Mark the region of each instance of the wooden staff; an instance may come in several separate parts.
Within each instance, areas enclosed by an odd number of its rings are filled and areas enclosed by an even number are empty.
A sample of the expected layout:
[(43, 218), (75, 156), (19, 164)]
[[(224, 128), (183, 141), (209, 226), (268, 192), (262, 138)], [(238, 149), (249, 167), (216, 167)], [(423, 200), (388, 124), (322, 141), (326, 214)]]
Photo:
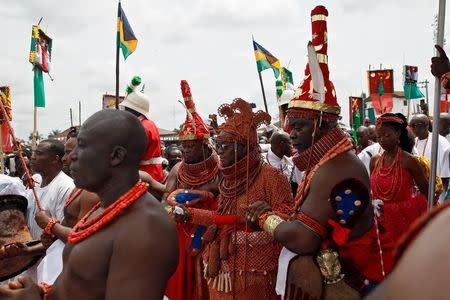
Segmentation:
[(13, 143), (16, 147), (17, 151), (17, 155), (18, 155), (24, 169), (25, 173), (25, 175), (28, 185), (32, 190), (38, 209), (42, 211), (44, 209), (43, 208), (37, 194), (36, 189), (35, 191), (34, 181), (26, 165), (22, 152), (23, 151), (20, 143), (17, 139), (14, 133), (14, 131), (7, 117), (6, 110), (3, 103), (3, 97), (1, 93), (0, 96), (0, 109), (0, 114), (4, 116), (3, 118), (6, 123), (8, 127), (8, 130), (13, 140)]

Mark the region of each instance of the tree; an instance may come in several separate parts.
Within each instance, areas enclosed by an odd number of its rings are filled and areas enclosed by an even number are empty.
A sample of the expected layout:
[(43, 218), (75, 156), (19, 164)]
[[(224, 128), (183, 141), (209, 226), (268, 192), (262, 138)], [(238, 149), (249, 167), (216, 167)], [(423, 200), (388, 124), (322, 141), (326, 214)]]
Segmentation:
[(48, 135), (48, 137), (49, 139), (54, 138), (61, 133), (61, 131), (57, 129), (53, 129)]
[[(43, 139), (43, 135), (41, 134), (39, 134), (38, 130), (36, 133), (36, 139), (37, 143), (41, 140)], [(28, 138), (29, 141), (28, 142), (30, 146), (32, 144), (33, 136), (33, 132), (31, 132)]]

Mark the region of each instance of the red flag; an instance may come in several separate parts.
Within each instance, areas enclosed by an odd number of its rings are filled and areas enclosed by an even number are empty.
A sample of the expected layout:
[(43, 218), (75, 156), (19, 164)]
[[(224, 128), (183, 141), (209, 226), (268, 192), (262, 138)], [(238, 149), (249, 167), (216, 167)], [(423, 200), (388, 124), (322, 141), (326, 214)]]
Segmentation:
[(450, 97), (448, 93), (449, 92), (446, 92), (441, 94), (440, 108), (440, 112), (448, 112), (450, 108), (450, 102), (449, 104)]
[(7, 122), (2, 122), (1, 129), (2, 138), (3, 146), (3, 150), (4, 152), (8, 152), (12, 151), (11, 137), (9, 133), (9, 130)]
[(369, 93), (370, 95), (375, 94), (379, 94), (378, 88), (381, 80), (383, 85), (384, 93), (392, 93), (394, 92), (393, 81), (393, 70), (389, 69), (390, 70), (374, 70), (368, 71), (368, 77)]
[(381, 95), (372, 95), (371, 97), (373, 106), (375, 110), (376, 114), (381, 114), (385, 113), (392, 112), (393, 108), (393, 98), (392, 94), (385, 94)]

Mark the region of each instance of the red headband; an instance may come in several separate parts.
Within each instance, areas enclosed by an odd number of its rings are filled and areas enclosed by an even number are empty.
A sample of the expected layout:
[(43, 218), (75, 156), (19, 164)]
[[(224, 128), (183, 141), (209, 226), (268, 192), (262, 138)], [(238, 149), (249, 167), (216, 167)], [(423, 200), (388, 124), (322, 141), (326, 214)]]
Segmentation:
[(396, 123), (402, 125), (404, 125), (404, 121), (399, 117), (395, 116), (383, 116), (385, 117), (381, 117), (377, 118), (376, 123), (376, 127), (380, 127), (383, 123)]

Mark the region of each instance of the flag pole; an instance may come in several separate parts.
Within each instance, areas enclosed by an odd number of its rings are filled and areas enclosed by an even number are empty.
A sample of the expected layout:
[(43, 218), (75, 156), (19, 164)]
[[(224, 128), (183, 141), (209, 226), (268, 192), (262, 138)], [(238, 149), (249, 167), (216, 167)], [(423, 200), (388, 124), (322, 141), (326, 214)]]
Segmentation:
[[(267, 113), (269, 113), (268, 110), (268, 109), (265, 93), (264, 87), (262, 79), (261, 72), (260, 73), (257, 67), (257, 70), (259, 77), (260, 84), (263, 97), (264, 105), (266, 114)], [(254, 43), (254, 38), (252, 34), (252, 40)]]
[[(119, 31), (117, 27), (117, 31), (116, 36), (117, 36), (116, 43), (116, 85), (115, 104), (115, 109), (119, 109), (119, 61), (120, 63), (119, 58), (120, 50), (119, 52), (120, 47), (119, 46)], [(121, 4), (120, 0), (119, 0), (118, 7), (118, 18), (120, 17), (121, 5)], [(119, 22), (118, 19), (117, 22)]]
[(270, 113), (268, 111), (268, 108), (265, 94), (264, 87), (262, 79), (261, 72), (258, 71), (259, 78), (262, 92), (264, 104), (265, 109), (266, 113)]
[[(431, 209), (434, 203), (435, 188), (435, 184), (437, 167), (437, 158), (439, 131), (440, 105), (441, 87), (440, 78), (436, 77), (435, 80), (435, 91), (433, 119), (432, 143), (431, 158), (431, 169), (429, 182), (428, 195), (428, 208)], [(439, 0), (438, 24), (437, 31), (437, 37), (436, 41), (438, 45), (443, 46), (444, 35), (445, 15), (446, 0)], [(437, 51), (437, 57), (439, 54)]]
[(32, 151), (35, 151), (37, 147), (37, 108), (38, 107), (34, 106), (33, 119), (33, 125), (32, 142)]

